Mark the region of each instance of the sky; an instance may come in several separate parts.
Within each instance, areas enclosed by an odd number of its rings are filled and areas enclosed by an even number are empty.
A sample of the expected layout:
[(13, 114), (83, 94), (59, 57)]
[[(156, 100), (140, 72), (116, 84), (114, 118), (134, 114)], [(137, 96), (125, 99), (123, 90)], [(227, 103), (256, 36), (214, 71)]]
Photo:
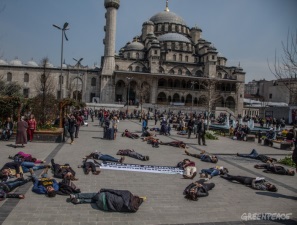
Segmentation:
[[(246, 73), (246, 83), (253, 80), (263, 79), (270, 80), (275, 79), (268, 66), (268, 62), (273, 63), (276, 54), (281, 58), (282, 50), (282, 41), (286, 42), (289, 31), (297, 32), (297, 0), (169, 0), (169, 9), (182, 17), (190, 28), (196, 25), (203, 30), (202, 37), (213, 44), (221, 54), (228, 59), (227, 66), (241, 66)], [(104, 0), (0, 0), (0, 57), (8, 62), (18, 57), (24, 64), (32, 59), (38, 63), (46, 56), (54, 66), (60, 67), (61, 53), (61, 31), (51, 26), (55, 24), (62, 27), (65, 22), (69, 22), (70, 28), (67, 32), (69, 41), (64, 43), (64, 59), (66, 63), (72, 65), (76, 63), (73, 58), (78, 59), (83, 58), (82, 65), (91, 67), (95, 64), (100, 65), (104, 50), (103, 40), (105, 35), (104, 31), (105, 19)], [(165, 9), (166, 0), (121, 0), (121, 5), (118, 11), (116, 42), (116, 52), (128, 42), (132, 41), (134, 36), (140, 35), (143, 23), (157, 13)]]

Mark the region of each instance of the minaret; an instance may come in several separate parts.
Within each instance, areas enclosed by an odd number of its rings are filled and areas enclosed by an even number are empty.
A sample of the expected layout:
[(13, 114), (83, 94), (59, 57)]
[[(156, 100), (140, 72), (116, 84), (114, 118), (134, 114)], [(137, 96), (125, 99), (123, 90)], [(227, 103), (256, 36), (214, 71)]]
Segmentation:
[(111, 82), (113, 73), (115, 69), (115, 52), (116, 30), (116, 23), (117, 11), (120, 6), (120, 0), (105, 0), (104, 3), (106, 10), (105, 19), (106, 17), (105, 36), (104, 42), (105, 46), (103, 64), (101, 76), (101, 89), (100, 102), (102, 103), (113, 102), (115, 97), (113, 91), (114, 93), (114, 88)]

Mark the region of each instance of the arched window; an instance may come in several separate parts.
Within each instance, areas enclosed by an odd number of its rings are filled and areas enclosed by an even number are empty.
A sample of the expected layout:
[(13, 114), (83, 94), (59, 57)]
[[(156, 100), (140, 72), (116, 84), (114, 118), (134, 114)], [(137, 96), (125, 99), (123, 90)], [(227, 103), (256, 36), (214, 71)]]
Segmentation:
[(179, 61), (182, 61), (182, 54), (179, 54)]
[(220, 78), (222, 78), (222, 74), (220, 73), (218, 73), (218, 78), (222, 79)]
[(128, 71), (132, 71), (132, 66), (129, 66), (128, 69)]
[(189, 61), (189, 57), (187, 56), (185, 56), (185, 61), (188, 62)]
[(158, 87), (165, 87), (166, 85), (166, 80), (164, 79), (160, 79), (158, 82)]
[(146, 72), (146, 67), (142, 67), (142, 72)]
[(168, 87), (173, 87), (173, 83), (172, 79), (169, 79), (168, 82)]
[(187, 51), (190, 51), (190, 46), (191, 45), (187, 44)]
[(175, 43), (173, 41), (171, 44), (171, 49), (174, 50), (175, 50)]
[(182, 75), (182, 70), (180, 68), (178, 71), (178, 75)]
[(183, 50), (183, 43), (179, 43), (179, 50)]
[(119, 66), (117, 64), (115, 67), (116, 72), (117, 71), (119, 70)]
[(191, 72), (187, 70), (186, 73), (187, 76), (191, 76)]
[(96, 86), (96, 78), (93, 77), (91, 80), (91, 86)]
[(175, 25), (175, 31), (178, 32), (178, 25)]
[(160, 73), (164, 74), (165, 72), (163, 68), (161, 67), (159, 67), (159, 73)]
[(198, 77), (203, 77), (203, 72), (201, 70), (197, 70), (199, 71), (196, 71), (195, 75)]
[(130, 53), (127, 53), (127, 58), (130, 59)]
[(8, 82), (12, 81), (12, 73), (8, 72), (7, 75), (7, 80)]
[(29, 75), (30, 74), (26, 73), (24, 75), (24, 82), (29, 82)]
[(136, 53), (136, 59), (139, 59), (139, 53)]
[(173, 61), (176, 61), (176, 55), (173, 55)]
[(169, 25), (168, 28), (169, 31), (172, 31), (172, 25)]
[(140, 67), (138, 66), (136, 66), (135, 71), (138, 72), (140, 71)]
[(175, 72), (172, 68), (169, 72), (169, 74), (173, 74), (171, 75), (175, 74)]

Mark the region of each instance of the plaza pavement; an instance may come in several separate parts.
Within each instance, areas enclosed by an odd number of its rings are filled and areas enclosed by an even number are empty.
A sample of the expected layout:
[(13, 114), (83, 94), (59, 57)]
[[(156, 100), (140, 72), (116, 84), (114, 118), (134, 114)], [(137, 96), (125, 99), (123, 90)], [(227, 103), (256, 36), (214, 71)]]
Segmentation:
[[(271, 193), (254, 190), (239, 184), (229, 182), (219, 177), (214, 177), (211, 181), (216, 185), (208, 197), (201, 198), (196, 202), (186, 200), (182, 194), (185, 187), (193, 181), (184, 179), (179, 175), (172, 175), (110, 170), (102, 170), (101, 174), (97, 176), (91, 175), (84, 175), (82, 169), (75, 168), (82, 162), (82, 157), (96, 150), (115, 156), (118, 150), (128, 148), (133, 149), (142, 154), (151, 156), (148, 162), (143, 162), (127, 157), (124, 163), (155, 165), (174, 166), (184, 158), (188, 158), (182, 149), (165, 146), (154, 148), (140, 140), (134, 140), (123, 137), (119, 135), (126, 129), (140, 134), (141, 128), (139, 121), (120, 121), (117, 141), (102, 140), (103, 132), (97, 120), (86, 127), (82, 127), (79, 136), (72, 146), (68, 143), (28, 143), (25, 148), (15, 148), (8, 146), (14, 142), (0, 142), (1, 156), (0, 161), (1, 165), (8, 161), (8, 155), (13, 155), (18, 151), (22, 150), (48, 162), (54, 156), (56, 163), (68, 163), (76, 170), (79, 180), (75, 182), (82, 192), (96, 192), (102, 188), (123, 189), (129, 190), (133, 193), (140, 196), (147, 196), (147, 201), (142, 204), (138, 212), (133, 214), (104, 212), (99, 210), (93, 205), (88, 204), (80, 205), (74, 205), (68, 202), (67, 196), (59, 196), (52, 198), (30, 192), (33, 184), (29, 183), (19, 188), (16, 192), (24, 192), (27, 197), (23, 200), (9, 199), (0, 203), (0, 224), (9, 225), (105, 225), (137, 225), (162, 224), (297, 224), (297, 176), (291, 177), (264, 173), (260, 170), (255, 170), (253, 166), (261, 161), (236, 157), (237, 152), (248, 153), (254, 148), (261, 153), (270, 155), (277, 158), (282, 158), (292, 152), (262, 146), (257, 143), (230, 140), (227, 136), (214, 141), (207, 140), (207, 146), (199, 146), (193, 134), (191, 140), (184, 136), (178, 136), (174, 130), (170, 137), (157, 135), (162, 141), (183, 140), (190, 146), (189, 151), (197, 154), (202, 149), (210, 153), (218, 154), (219, 160), (218, 165), (227, 167), (231, 175), (255, 176), (265, 177), (279, 188), (277, 193)], [(242, 221), (240, 216), (244, 213), (292, 213), (290, 221)], [(198, 171), (204, 168), (211, 168), (213, 164), (205, 163), (195, 158), (191, 158), (196, 164)], [(153, 127), (153, 121), (149, 121), (149, 127)]]

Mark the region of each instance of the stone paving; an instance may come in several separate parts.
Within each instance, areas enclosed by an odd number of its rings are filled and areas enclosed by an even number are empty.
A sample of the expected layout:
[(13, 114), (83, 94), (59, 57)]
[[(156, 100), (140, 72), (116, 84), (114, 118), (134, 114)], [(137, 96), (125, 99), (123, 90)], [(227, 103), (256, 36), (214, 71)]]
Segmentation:
[[(218, 164), (227, 167), (231, 175), (256, 176), (265, 177), (277, 186), (279, 191), (275, 193), (271, 193), (254, 190), (239, 184), (231, 183), (217, 176), (210, 181), (216, 185), (207, 198), (201, 198), (196, 202), (185, 200), (182, 194), (183, 190), (192, 181), (183, 179), (181, 175), (172, 175), (110, 170), (103, 170), (99, 176), (89, 175), (84, 175), (82, 170), (75, 168), (81, 163), (82, 157), (91, 152), (97, 150), (117, 157), (116, 152), (120, 149), (131, 148), (144, 155), (150, 155), (150, 161), (144, 162), (126, 157), (125, 163), (155, 165), (174, 166), (184, 158), (188, 158), (182, 149), (165, 146), (154, 148), (140, 140), (133, 140), (121, 137), (120, 133), (127, 129), (140, 134), (141, 128), (139, 121), (125, 121), (119, 122), (119, 132), (116, 141), (102, 140), (103, 132), (97, 121), (89, 123), (89, 127), (82, 127), (79, 136), (72, 146), (68, 143), (63, 144), (49, 143), (28, 143), (25, 148), (14, 148), (9, 146), (13, 142), (0, 142), (1, 156), (0, 161), (1, 165), (9, 161), (8, 155), (13, 155), (20, 150), (30, 153), (39, 158), (49, 161), (54, 156), (56, 163), (68, 163), (76, 169), (78, 180), (75, 184), (84, 192), (97, 192), (100, 188), (126, 189), (139, 196), (147, 196), (147, 201), (142, 204), (138, 212), (133, 214), (119, 213), (109, 213), (98, 210), (95, 205), (74, 205), (67, 200), (67, 196), (58, 196), (52, 199), (45, 196), (35, 194), (31, 192), (31, 182), (17, 190), (17, 192), (24, 191), (27, 197), (23, 200), (9, 199), (0, 203), (0, 224), (9, 225), (89, 225), (124, 225), (175, 224), (296, 224), (297, 212), (297, 176), (292, 177), (267, 174), (252, 167), (261, 161), (236, 157), (236, 152), (247, 153), (256, 148), (258, 152), (278, 158), (291, 154), (291, 152), (263, 146), (256, 143), (237, 141), (232, 140), (227, 137), (221, 137), (215, 141), (207, 140), (207, 146), (198, 146), (194, 134), (190, 140), (185, 136), (178, 136), (174, 130), (171, 137), (158, 136), (162, 141), (183, 140), (190, 146), (189, 151), (197, 154), (202, 149), (210, 153), (218, 154), (219, 158)], [(242, 221), (240, 216), (244, 213), (292, 213), (290, 221)], [(199, 171), (204, 168), (210, 168), (212, 165), (193, 158)], [(153, 128), (153, 120), (148, 123)]]

